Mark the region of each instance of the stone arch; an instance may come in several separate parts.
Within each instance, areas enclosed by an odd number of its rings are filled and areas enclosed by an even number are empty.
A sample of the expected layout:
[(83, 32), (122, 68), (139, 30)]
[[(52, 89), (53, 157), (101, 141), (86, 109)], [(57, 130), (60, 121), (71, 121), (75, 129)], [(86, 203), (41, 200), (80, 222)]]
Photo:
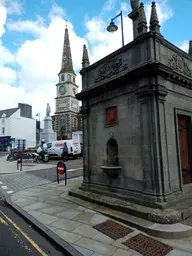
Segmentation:
[(118, 145), (117, 141), (113, 138), (112, 138), (108, 140), (107, 145), (107, 165), (110, 166), (118, 166), (119, 164), (119, 158), (118, 153), (119, 155), (118, 149)]

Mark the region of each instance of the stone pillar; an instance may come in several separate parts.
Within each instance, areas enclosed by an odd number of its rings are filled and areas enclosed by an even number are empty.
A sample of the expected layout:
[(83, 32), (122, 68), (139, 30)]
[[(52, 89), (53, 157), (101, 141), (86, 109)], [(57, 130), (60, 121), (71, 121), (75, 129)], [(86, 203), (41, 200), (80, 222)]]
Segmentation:
[(189, 55), (192, 56), (192, 40), (190, 40), (189, 43)]
[(83, 102), (81, 110), (83, 126), (83, 184), (84, 182), (87, 186), (89, 184), (90, 178), (89, 161), (89, 122), (88, 117), (89, 113), (88, 108), (88, 104), (87, 100), (84, 102)]
[(168, 160), (167, 138), (166, 123), (165, 102), (165, 98), (168, 93), (165, 87), (160, 85), (150, 85), (139, 88), (137, 95), (141, 105), (141, 128), (142, 126), (141, 135), (141, 149), (143, 166), (144, 178), (144, 189), (147, 193), (152, 195), (155, 201), (160, 202), (164, 202), (168, 200), (167, 196), (171, 193), (170, 178)]
[(127, 16), (131, 19), (132, 19), (133, 25), (133, 41), (138, 35), (138, 27), (139, 13), (139, 8), (138, 8), (134, 10)]

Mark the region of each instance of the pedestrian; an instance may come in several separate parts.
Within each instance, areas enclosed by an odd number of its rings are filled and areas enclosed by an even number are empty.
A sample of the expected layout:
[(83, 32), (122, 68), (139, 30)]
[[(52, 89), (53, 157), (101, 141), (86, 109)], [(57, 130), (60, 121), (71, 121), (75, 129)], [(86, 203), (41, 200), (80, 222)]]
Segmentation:
[(68, 148), (66, 142), (64, 142), (63, 152), (62, 155), (62, 159), (65, 161), (69, 160), (68, 159)]

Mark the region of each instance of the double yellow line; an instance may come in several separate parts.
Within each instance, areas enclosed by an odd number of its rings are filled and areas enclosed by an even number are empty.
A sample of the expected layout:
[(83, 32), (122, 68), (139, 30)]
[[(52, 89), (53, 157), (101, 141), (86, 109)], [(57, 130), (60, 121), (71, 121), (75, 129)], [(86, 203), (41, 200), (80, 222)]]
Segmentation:
[[(9, 223), (13, 226), (14, 226), (14, 228), (24, 236), (37, 251), (43, 256), (48, 256), (33, 240), (23, 231), (18, 227), (16, 223), (15, 223), (5, 214), (0, 210), (0, 212)], [(0, 218), (0, 222), (3, 224), (8, 225), (8, 224), (1, 216)]]

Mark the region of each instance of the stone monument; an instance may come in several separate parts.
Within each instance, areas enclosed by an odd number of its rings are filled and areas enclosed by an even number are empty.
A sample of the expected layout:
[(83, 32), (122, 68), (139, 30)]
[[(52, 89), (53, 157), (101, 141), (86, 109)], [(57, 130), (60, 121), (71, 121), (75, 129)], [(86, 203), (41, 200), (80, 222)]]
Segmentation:
[(46, 114), (44, 121), (44, 128), (41, 134), (41, 139), (45, 139), (45, 141), (46, 143), (52, 141), (56, 140), (56, 133), (53, 131), (52, 126), (51, 109), (50, 105), (48, 104), (50, 103), (47, 103)]
[[(82, 101), (83, 128), (84, 160), (84, 179), (79, 192), (86, 191), (105, 194), (112, 198), (116, 197), (153, 208), (163, 209), (175, 206), (180, 202), (192, 198), (192, 146), (190, 142), (192, 137), (192, 44), (190, 40), (189, 54), (167, 41), (161, 34), (155, 2), (152, 2), (150, 23), (148, 28), (143, 4), (132, 0), (131, 5), (133, 9), (129, 16), (133, 21), (134, 40), (128, 44), (90, 66), (87, 49), (84, 45), (81, 75), (82, 75), (82, 91), (75, 96)], [(179, 214), (167, 216), (163, 213), (164, 218), (159, 218), (159, 221), (173, 222), (184, 218), (184, 214)]]

